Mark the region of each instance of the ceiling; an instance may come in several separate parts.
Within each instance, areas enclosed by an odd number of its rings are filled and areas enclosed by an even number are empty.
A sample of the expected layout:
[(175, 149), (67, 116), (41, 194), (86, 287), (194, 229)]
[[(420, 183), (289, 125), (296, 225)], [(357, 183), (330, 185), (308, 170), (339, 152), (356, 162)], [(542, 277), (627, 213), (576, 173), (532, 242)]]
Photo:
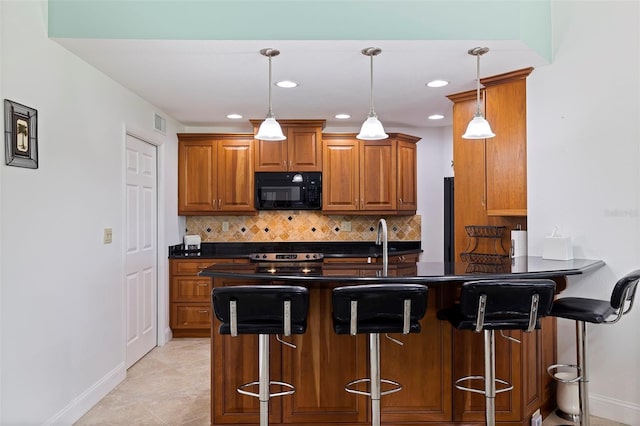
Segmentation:
[[(452, 105), (446, 95), (476, 88), (476, 58), (466, 51), (480, 45), (491, 50), (481, 58), (480, 75), (486, 77), (523, 68), (545, 66), (550, 58), (550, 10), (548, 1), (450, 0), (375, 1), (261, 0), (180, 0), (110, 1), (48, 0), (48, 31), (50, 37), (84, 60), (156, 106), (160, 112), (171, 116), (187, 126), (213, 127), (218, 131), (252, 131), (248, 119), (264, 119), (268, 110), (268, 59), (258, 53), (263, 48), (277, 48), (281, 53), (272, 60), (273, 83), (286, 78), (300, 84), (291, 90), (272, 86), (273, 111), (278, 119), (325, 119), (329, 129), (357, 132), (370, 110), (370, 58), (360, 52), (366, 47), (379, 47), (383, 52), (373, 59), (373, 86), (375, 111), (388, 132), (450, 125)], [(427, 88), (426, 83), (433, 79), (442, 79), (451, 83), (443, 88)], [(445, 118), (436, 122), (426, 118), (432, 114), (443, 114)], [(351, 118), (343, 121), (333, 117), (339, 113), (351, 114)], [(232, 112), (244, 117), (234, 121), (225, 117)]]
[[(480, 58), (481, 78), (531, 66), (538, 67), (548, 62), (520, 41), (298, 41), (221, 41), (58, 39), (59, 43), (81, 58), (185, 125), (215, 127), (250, 127), (247, 119), (264, 119), (268, 109), (268, 59), (258, 53), (261, 48), (270, 47), (280, 50), (281, 54), (272, 59), (273, 82), (285, 79), (296, 81), (300, 86), (292, 89), (272, 87), (272, 105), (277, 119), (327, 119), (327, 127), (357, 131), (369, 112), (370, 98), (370, 58), (360, 53), (364, 47), (379, 46), (383, 52), (373, 59), (374, 108), (386, 130), (405, 129), (450, 125), (452, 104), (445, 96), (449, 94), (475, 89), (476, 59), (466, 51), (476, 46), (489, 46), (490, 52)], [(427, 88), (426, 83), (433, 79), (443, 79), (451, 84), (441, 88)], [(430, 114), (443, 114), (446, 118), (436, 121), (426, 119)], [(339, 120), (333, 117), (339, 113), (351, 114), (350, 120)], [(236, 112), (244, 117), (239, 120), (230, 120), (225, 116)]]

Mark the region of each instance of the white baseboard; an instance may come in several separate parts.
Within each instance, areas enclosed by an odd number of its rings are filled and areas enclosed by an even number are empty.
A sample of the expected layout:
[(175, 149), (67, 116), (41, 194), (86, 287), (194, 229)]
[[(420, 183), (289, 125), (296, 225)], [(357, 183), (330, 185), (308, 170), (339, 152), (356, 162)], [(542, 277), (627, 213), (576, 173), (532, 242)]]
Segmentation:
[(124, 362), (123, 362), (110, 371), (93, 385), (73, 400), (65, 407), (49, 419), (44, 422), (44, 425), (70, 425), (77, 421), (121, 382), (126, 378), (126, 370)]
[(164, 332), (161, 337), (163, 339), (158, 341), (158, 346), (163, 346), (168, 342), (172, 340), (172, 331), (170, 327), (165, 327)]
[(600, 395), (590, 394), (589, 401), (589, 410), (591, 415), (604, 418), (629, 425), (640, 425), (640, 405), (635, 404), (607, 397)]

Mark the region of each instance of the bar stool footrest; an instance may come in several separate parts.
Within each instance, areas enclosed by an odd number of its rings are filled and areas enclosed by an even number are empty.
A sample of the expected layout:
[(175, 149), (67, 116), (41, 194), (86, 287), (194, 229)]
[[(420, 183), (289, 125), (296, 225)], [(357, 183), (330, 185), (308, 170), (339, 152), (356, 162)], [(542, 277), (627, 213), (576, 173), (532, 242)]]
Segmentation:
[[(464, 386), (459, 383), (466, 381), (481, 380), (482, 382), (486, 381), (484, 376), (466, 376), (459, 379), (455, 381), (455, 387), (460, 390), (465, 391), (477, 393), (485, 395), (486, 394), (485, 390)], [(495, 382), (506, 386), (506, 387), (500, 389), (496, 389), (496, 394), (512, 390), (514, 387), (512, 384), (504, 380), (495, 378)]]
[[(371, 397), (371, 392), (363, 391), (354, 388), (353, 386), (362, 383), (368, 383), (372, 382), (370, 378), (364, 378), (360, 379), (357, 379), (350, 382), (345, 385), (344, 390), (350, 393), (368, 396)], [(397, 392), (403, 389), (402, 385), (398, 382), (392, 380), (386, 379), (380, 379), (381, 384), (386, 384), (393, 385), (394, 387), (385, 391), (381, 391), (380, 394), (382, 396)]]
[[(295, 387), (291, 384), (285, 382), (277, 381), (270, 381), (269, 384), (270, 386), (275, 385), (290, 389), (285, 391), (273, 393), (269, 393), (268, 397), (276, 397), (280, 396), (289, 395), (295, 393)], [(236, 389), (238, 393), (258, 398), (260, 398), (259, 392), (257, 393), (245, 390), (245, 388), (255, 386), (259, 386), (260, 382), (258, 381), (253, 381), (241, 385)]]
[[(555, 381), (565, 383), (573, 383), (578, 382), (582, 380), (581, 367), (577, 365), (573, 364), (554, 364), (547, 367), (547, 372)], [(560, 368), (567, 368), (571, 369), (576, 370), (576, 377), (572, 379), (562, 379), (558, 377), (552, 372)]]

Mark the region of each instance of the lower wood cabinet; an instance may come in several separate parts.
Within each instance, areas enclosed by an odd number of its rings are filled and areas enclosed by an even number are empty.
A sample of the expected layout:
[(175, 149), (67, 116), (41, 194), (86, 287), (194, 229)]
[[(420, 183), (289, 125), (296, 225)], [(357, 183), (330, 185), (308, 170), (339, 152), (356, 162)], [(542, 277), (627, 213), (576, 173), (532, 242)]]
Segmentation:
[[(402, 383), (403, 391), (381, 397), (382, 424), (390, 426), (424, 424), (442, 425), (471, 424), (484, 425), (484, 397), (480, 395), (456, 390), (453, 384), (458, 377), (483, 374), (483, 338), (481, 333), (453, 330), (449, 323), (436, 319), (437, 310), (455, 301), (457, 287), (454, 283), (430, 287), (427, 313), (421, 324), (422, 332), (406, 336), (393, 335), (404, 343), (402, 347), (381, 336), (381, 376)], [(337, 335), (333, 332), (331, 290), (341, 284), (337, 275), (335, 283), (313, 283), (310, 287), (310, 302), (307, 333), (286, 338), (296, 345), (296, 349), (282, 345), (272, 337), (270, 341), (270, 379), (292, 383), (296, 388), (296, 394), (270, 399), (270, 424), (356, 426), (370, 424), (370, 403), (367, 397), (344, 392), (344, 385), (355, 378), (369, 377), (368, 342), (366, 335)], [(510, 332), (511, 336), (521, 340), (520, 345), (496, 335), (497, 376), (514, 384), (514, 390), (499, 395), (496, 402), (498, 424), (529, 426), (531, 414), (540, 406), (546, 415), (555, 407), (553, 381), (546, 375), (546, 366), (553, 364), (556, 358), (556, 321), (552, 318), (545, 318), (542, 329), (532, 333)], [(214, 317), (212, 324), (212, 357), (211, 420), (213, 425), (256, 425), (259, 420), (259, 405), (257, 399), (238, 394), (236, 386), (258, 379), (258, 337), (250, 335), (235, 337), (218, 334), (219, 322)], [(214, 287), (244, 284), (258, 284), (258, 281), (214, 278)], [(403, 265), (390, 267), (390, 275), (404, 275)], [(336, 262), (336, 273), (349, 267)]]

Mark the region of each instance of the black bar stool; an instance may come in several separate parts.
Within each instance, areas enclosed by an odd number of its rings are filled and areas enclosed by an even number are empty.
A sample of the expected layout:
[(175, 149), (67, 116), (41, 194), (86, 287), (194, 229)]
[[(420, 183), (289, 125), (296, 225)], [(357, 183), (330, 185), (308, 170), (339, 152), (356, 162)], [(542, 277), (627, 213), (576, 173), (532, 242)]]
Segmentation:
[[(617, 282), (613, 289), (610, 300), (601, 300), (577, 297), (567, 297), (556, 300), (553, 305), (550, 315), (555, 317), (576, 320), (576, 339), (577, 365), (567, 364), (557, 364), (549, 366), (547, 370), (556, 381), (573, 382), (578, 381), (579, 403), (580, 411), (579, 418), (581, 426), (589, 426), (588, 385), (587, 338), (586, 323), (599, 324), (612, 324), (617, 322), (632, 309), (638, 282), (640, 278), (640, 269), (627, 274)], [(562, 367), (569, 367), (577, 370), (577, 377), (570, 380), (559, 379), (554, 376), (553, 371)], [(563, 413), (557, 413), (564, 418)], [(568, 420), (576, 420), (574, 417)]]
[[(484, 376), (467, 376), (456, 380), (455, 387), (460, 390), (484, 394), (485, 398), (485, 419), (488, 426), (495, 426), (495, 395), (513, 389), (513, 385), (495, 377), (495, 330), (521, 330), (528, 332), (540, 327), (539, 319), (549, 314), (555, 290), (555, 283), (551, 280), (487, 280), (485, 281), (474, 281), (463, 283), (459, 303), (452, 307), (440, 310), (437, 314), (438, 319), (448, 321), (457, 329), (484, 333)], [(481, 379), (484, 383), (484, 390), (462, 385), (461, 383)], [(510, 340), (520, 343), (517, 339), (502, 335)], [(496, 390), (496, 382), (505, 386)]]
[[(418, 333), (421, 329), (418, 321), (423, 318), (426, 312), (428, 288), (424, 285), (408, 284), (375, 284), (371, 285), (340, 287), (333, 289), (333, 326), (336, 334), (369, 334), (370, 370), (370, 377), (351, 381), (344, 388), (347, 392), (369, 396), (371, 401), (372, 426), (380, 426), (380, 400), (381, 396), (400, 391), (403, 387), (398, 382), (380, 378), (380, 346), (379, 333)], [(370, 383), (369, 391), (361, 391), (354, 387), (361, 383)], [(382, 382), (394, 386), (385, 392), (381, 390)], [(386, 335), (389, 339), (400, 345), (404, 344)]]
[[(259, 286), (241, 286), (219, 287), (214, 288), (212, 292), (212, 303), (216, 317), (222, 322), (219, 328), (219, 333), (234, 336), (241, 334), (259, 334), (259, 380), (240, 385), (236, 390), (242, 394), (259, 398), (260, 404), (260, 426), (268, 426), (268, 410), (269, 398), (273, 397), (293, 394), (295, 390), (293, 385), (279, 381), (271, 381), (269, 375), (269, 335), (275, 334), (277, 340), (286, 345), (295, 348), (293, 344), (281, 340), (278, 335), (304, 334), (306, 330), (309, 301), (308, 291), (305, 287), (297, 286), (286, 286), (263, 285)], [(270, 393), (270, 385), (278, 385), (286, 389), (280, 392)], [(246, 389), (258, 385), (258, 393), (252, 392)]]

